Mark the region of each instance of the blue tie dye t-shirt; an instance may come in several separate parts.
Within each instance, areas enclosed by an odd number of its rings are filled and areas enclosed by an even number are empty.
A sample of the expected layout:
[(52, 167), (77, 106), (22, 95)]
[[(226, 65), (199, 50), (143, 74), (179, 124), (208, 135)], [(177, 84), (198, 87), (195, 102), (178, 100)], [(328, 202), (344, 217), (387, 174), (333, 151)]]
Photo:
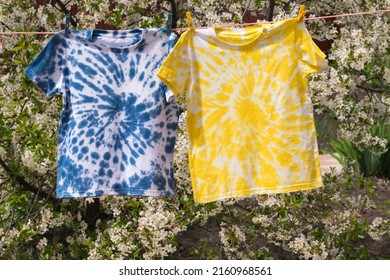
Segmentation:
[(75, 198), (114, 195), (167, 196), (175, 194), (173, 174), (173, 155), (178, 117), (178, 108), (172, 94), (155, 74), (176, 41), (176, 35), (164, 29), (134, 29), (126, 31), (88, 30), (72, 30), (66, 37), (64, 31), (55, 34), (42, 51), (26, 69), (25, 74), (33, 81), (50, 97), (57, 93), (63, 95), (63, 109), (59, 125), (58, 141), (57, 198)]

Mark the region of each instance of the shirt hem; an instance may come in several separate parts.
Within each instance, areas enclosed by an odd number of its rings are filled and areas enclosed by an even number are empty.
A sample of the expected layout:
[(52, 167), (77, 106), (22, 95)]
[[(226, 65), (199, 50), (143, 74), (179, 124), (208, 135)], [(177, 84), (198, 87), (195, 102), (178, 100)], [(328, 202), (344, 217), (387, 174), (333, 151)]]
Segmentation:
[(161, 192), (156, 192), (146, 191), (146, 195), (144, 191), (129, 192), (123, 191), (119, 191), (117, 192), (111, 191), (109, 192), (105, 192), (99, 195), (95, 193), (85, 194), (78, 194), (70, 195), (66, 193), (60, 193), (56, 194), (56, 198), (59, 199), (72, 199), (91, 198), (96, 197), (115, 196), (134, 196), (155, 197), (164, 197), (173, 196), (177, 194), (175, 193)]
[(198, 196), (194, 194), (194, 201), (197, 203), (207, 203), (232, 198), (238, 198), (249, 197), (255, 195), (273, 194), (293, 192), (309, 190), (316, 189), (324, 186), (322, 180), (317, 180), (319, 181), (315, 181), (307, 183), (297, 184), (285, 187), (278, 187), (270, 189), (261, 188), (249, 190), (244, 190), (225, 193), (216, 195), (206, 196)]

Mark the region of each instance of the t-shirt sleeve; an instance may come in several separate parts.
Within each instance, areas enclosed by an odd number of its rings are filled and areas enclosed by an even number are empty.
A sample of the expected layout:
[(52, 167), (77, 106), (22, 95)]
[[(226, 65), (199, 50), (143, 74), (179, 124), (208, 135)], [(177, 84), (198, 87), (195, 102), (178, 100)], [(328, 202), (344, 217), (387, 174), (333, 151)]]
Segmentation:
[(188, 86), (190, 74), (190, 68), (188, 52), (188, 31), (181, 35), (179, 39), (167, 57), (163, 62), (160, 68), (157, 73), (157, 76), (162, 80), (164, 84), (168, 86), (177, 97), (181, 96), (186, 90)]
[(326, 62), (325, 60), (326, 56), (319, 48), (315, 43), (309, 33), (303, 21), (298, 23), (296, 33), (296, 44), (300, 61), (303, 68), (303, 72), (305, 77), (311, 74), (318, 73), (326, 67)]
[(63, 48), (59, 48), (61, 41), (61, 37), (59, 34), (55, 34), (45, 46), (41, 52), (39, 53), (25, 70), (24, 72), (33, 82), (37, 84), (48, 97), (52, 97), (55, 93), (61, 93), (62, 88), (64, 65), (64, 54), (59, 53), (59, 49), (63, 51)]

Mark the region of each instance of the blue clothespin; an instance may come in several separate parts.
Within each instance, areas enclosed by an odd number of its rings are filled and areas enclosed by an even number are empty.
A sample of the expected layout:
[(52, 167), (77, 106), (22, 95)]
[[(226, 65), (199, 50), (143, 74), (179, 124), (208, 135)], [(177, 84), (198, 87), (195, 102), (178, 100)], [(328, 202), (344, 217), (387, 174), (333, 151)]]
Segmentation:
[(170, 34), (172, 29), (172, 18), (173, 16), (171, 10), (169, 13), (168, 11), (168, 15), (167, 24), (168, 34)]
[(70, 19), (70, 15), (69, 11), (66, 15), (65, 30), (65, 36), (68, 37), (69, 33)]

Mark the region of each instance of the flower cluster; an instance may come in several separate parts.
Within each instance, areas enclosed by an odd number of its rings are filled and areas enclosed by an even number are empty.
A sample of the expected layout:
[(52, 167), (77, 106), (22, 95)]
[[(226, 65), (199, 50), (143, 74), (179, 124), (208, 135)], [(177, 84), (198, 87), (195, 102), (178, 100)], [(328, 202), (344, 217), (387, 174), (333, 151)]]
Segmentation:
[(372, 222), (372, 223), (369, 227), (369, 231), (368, 233), (371, 238), (377, 241), (380, 241), (383, 237), (385, 235), (389, 235), (390, 224), (390, 220), (388, 219), (384, 219), (381, 217), (375, 217), (375, 218)]
[[(390, 108), (388, 102), (388, 93), (389, 87), (387, 79), (389, 61), (389, 21), (387, 15), (371, 15), (367, 17), (352, 17), (338, 18), (335, 22), (338, 27), (337, 36), (333, 38), (332, 50), (327, 57), (329, 66), (327, 70), (317, 75), (311, 80), (311, 89), (314, 103), (318, 113), (328, 112), (334, 114), (339, 122), (338, 136), (353, 142), (362, 149), (366, 148), (373, 149), (379, 154), (386, 151), (387, 140), (373, 135), (371, 129), (374, 123), (381, 122), (387, 122), (390, 118)], [(359, 11), (358, 3), (353, 3), (349, 1), (344, 1), (334, 9), (341, 13), (347, 10), (354, 10)], [(378, 10), (386, 8), (386, 1), (374, 1), (366, 4), (365, 10)]]
[(167, 209), (166, 201), (164, 199), (148, 198), (144, 210), (139, 213), (140, 217), (138, 220), (138, 227), (137, 229), (139, 233), (140, 243), (147, 249), (143, 256), (144, 259), (164, 258), (177, 249), (165, 241), (173, 239), (180, 231), (186, 228), (181, 228), (176, 221), (174, 211)]

